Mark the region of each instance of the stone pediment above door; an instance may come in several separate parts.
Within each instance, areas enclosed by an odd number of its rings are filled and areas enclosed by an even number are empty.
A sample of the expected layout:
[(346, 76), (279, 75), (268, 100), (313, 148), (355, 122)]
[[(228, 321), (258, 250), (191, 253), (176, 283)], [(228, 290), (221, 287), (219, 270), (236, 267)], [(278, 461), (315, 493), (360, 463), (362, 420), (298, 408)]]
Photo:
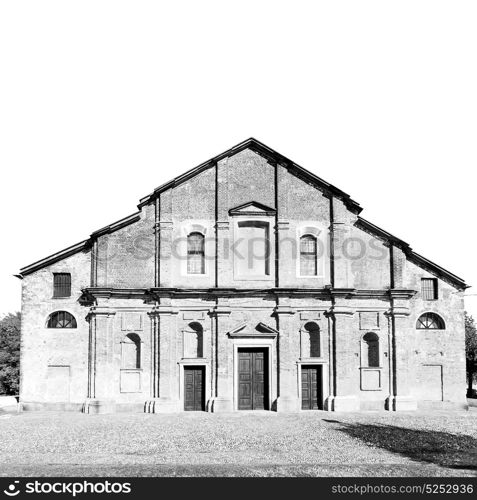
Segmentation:
[(241, 337), (252, 338), (250, 337), (259, 338), (275, 338), (280, 333), (276, 329), (265, 324), (261, 322), (255, 325), (248, 323), (243, 323), (237, 326), (231, 330), (227, 333), (228, 336), (234, 338)]
[(229, 210), (229, 215), (234, 216), (272, 216), (276, 214), (276, 210), (275, 209), (254, 201), (243, 204)]

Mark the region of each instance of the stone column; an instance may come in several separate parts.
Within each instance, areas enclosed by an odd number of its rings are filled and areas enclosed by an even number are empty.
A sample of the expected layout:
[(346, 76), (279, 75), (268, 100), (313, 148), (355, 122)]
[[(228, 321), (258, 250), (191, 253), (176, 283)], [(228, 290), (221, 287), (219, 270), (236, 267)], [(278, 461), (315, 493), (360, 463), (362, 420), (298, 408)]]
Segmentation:
[(278, 394), (276, 408), (277, 412), (298, 411), (300, 408), (300, 402), (298, 396), (297, 363), (296, 349), (299, 344), (299, 331), (295, 324), (294, 320), (295, 310), (288, 306), (284, 305), (278, 305), (275, 309), (275, 313), (277, 321), (277, 328), (279, 335), (277, 340), (278, 346)]
[(411, 380), (411, 360), (415, 325), (412, 322), (410, 317), (409, 300), (415, 292), (411, 290), (397, 289), (392, 289), (390, 291), (392, 307), (390, 312), (391, 320), (391, 324), (393, 372), (392, 374), (393, 382), (393, 394), (390, 395), (389, 408), (395, 411), (407, 411), (417, 409), (417, 402), (411, 395), (411, 388), (414, 381)]
[(151, 357), (152, 361), (151, 366), (151, 397), (145, 403), (145, 412), (150, 413), (173, 412), (180, 410), (179, 405), (178, 383), (179, 385), (177, 346), (177, 333), (176, 316), (179, 312), (170, 304), (170, 300), (166, 300), (159, 305), (154, 307), (150, 314), (151, 322), (151, 345), (152, 350)]
[(92, 414), (105, 413), (110, 413), (115, 411), (115, 397), (117, 390), (114, 386), (115, 375), (114, 370), (114, 359), (113, 320), (115, 312), (106, 307), (95, 306), (91, 308), (88, 315), (89, 329), (88, 384), (88, 397), (84, 406), (84, 412)]
[(215, 318), (215, 328), (211, 335), (215, 335), (215, 355), (216, 365), (214, 371), (215, 394), (210, 407), (212, 412), (222, 412), (233, 411), (233, 362), (230, 364), (230, 351), (232, 347), (230, 340), (227, 336), (229, 329), (229, 318), (231, 311), (227, 301), (222, 301), (211, 311), (211, 315)]

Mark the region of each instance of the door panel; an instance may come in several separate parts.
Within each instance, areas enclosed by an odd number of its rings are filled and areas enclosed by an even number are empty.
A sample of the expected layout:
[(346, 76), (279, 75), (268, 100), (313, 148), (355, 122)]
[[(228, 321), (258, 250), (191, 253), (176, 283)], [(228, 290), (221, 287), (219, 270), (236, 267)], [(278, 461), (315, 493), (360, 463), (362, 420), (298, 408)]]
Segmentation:
[(204, 411), (205, 407), (205, 371), (204, 367), (184, 367), (184, 409), (187, 411)]
[(301, 381), (302, 403), (302, 410), (315, 410), (323, 408), (322, 385), (322, 366), (302, 366), (301, 371)]
[(243, 410), (268, 409), (268, 352), (264, 349), (240, 349), (238, 352), (238, 379), (239, 398), (238, 405), (239, 409)]

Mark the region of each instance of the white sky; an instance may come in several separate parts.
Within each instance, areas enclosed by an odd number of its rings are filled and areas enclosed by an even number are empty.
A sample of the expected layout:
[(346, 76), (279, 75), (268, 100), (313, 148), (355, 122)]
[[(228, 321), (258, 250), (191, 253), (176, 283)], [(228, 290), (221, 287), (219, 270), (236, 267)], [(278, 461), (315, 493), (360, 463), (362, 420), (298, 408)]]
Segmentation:
[(467, 291), (466, 308), (477, 317), (477, 286), (475, 214), (477, 146), (477, 3), (473, 1), (264, 1), (88, 1), (61, 1), (0, 2), (0, 208), (2, 227), (0, 270), (0, 314), (20, 308), (20, 281), (13, 277), (19, 268), (88, 237), (92, 231), (134, 212), (139, 199), (157, 186), (252, 135), (348, 193), (364, 207), (363, 217), (410, 243), (415, 250), (476, 286)]

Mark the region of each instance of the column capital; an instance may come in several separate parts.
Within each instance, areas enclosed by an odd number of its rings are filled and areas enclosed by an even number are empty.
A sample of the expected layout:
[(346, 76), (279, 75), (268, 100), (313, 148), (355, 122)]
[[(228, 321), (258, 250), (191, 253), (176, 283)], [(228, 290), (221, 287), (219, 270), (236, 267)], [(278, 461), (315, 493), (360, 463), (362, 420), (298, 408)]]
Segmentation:
[(406, 306), (400, 305), (393, 305), (385, 314), (389, 316), (390, 317), (408, 317), (411, 313), (410, 308)]
[(277, 315), (294, 315), (296, 312), (296, 310), (290, 306), (284, 305), (279, 305), (275, 307), (274, 312)]
[(390, 298), (394, 300), (408, 300), (412, 298), (417, 292), (418, 291), (411, 289), (397, 288), (393, 288), (389, 290), (389, 292)]
[(209, 315), (213, 317), (222, 316), (226, 316), (230, 315), (232, 311), (231, 311), (230, 307), (222, 305), (219, 305), (209, 310)]
[(216, 229), (219, 230), (228, 230), (230, 227), (230, 222), (228, 221), (217, 221), (216, 224)]
[(281, 219), (279, 219), (277, 223), (277, 229), (280, 230), (288, 230), (290, 225), (290, 224), (289, 220)]
[(160, 306), (154, 306), (150, 312), (148, 312), (148, 315), (152, 317), (152, 316), (167, 315), (174, 315), (179, 313), (179, 310), (169, 305), (162, 305), (164, 306), (158, 305)]
[(332, 317), (341, 316), (353, 316), (356, 312), (355, 308), (345, 305), (339, 304), (341, 305), (334, 305), (328, 310), (327, 315)]
[(394, 288), (389, 290), (389, 294), (391, 301), (391, 306), (388, 314), (395, 317), (404, 317), (410, 315), (410, 306), (409, 301), (417, 292), (411, 289), (398, 288)]
[(159, 230), (172, 230), (173, 228), (173, 221), (159, 221), (155, 223), (155, 228)]
[(109, 308), (110, 307), (102, 306), (94, 306), (90, 308), (90, 309), (87, 316), (88, 318), (94, 316), (105, 316), (107, 317), (116, 315), (116, 311)]

